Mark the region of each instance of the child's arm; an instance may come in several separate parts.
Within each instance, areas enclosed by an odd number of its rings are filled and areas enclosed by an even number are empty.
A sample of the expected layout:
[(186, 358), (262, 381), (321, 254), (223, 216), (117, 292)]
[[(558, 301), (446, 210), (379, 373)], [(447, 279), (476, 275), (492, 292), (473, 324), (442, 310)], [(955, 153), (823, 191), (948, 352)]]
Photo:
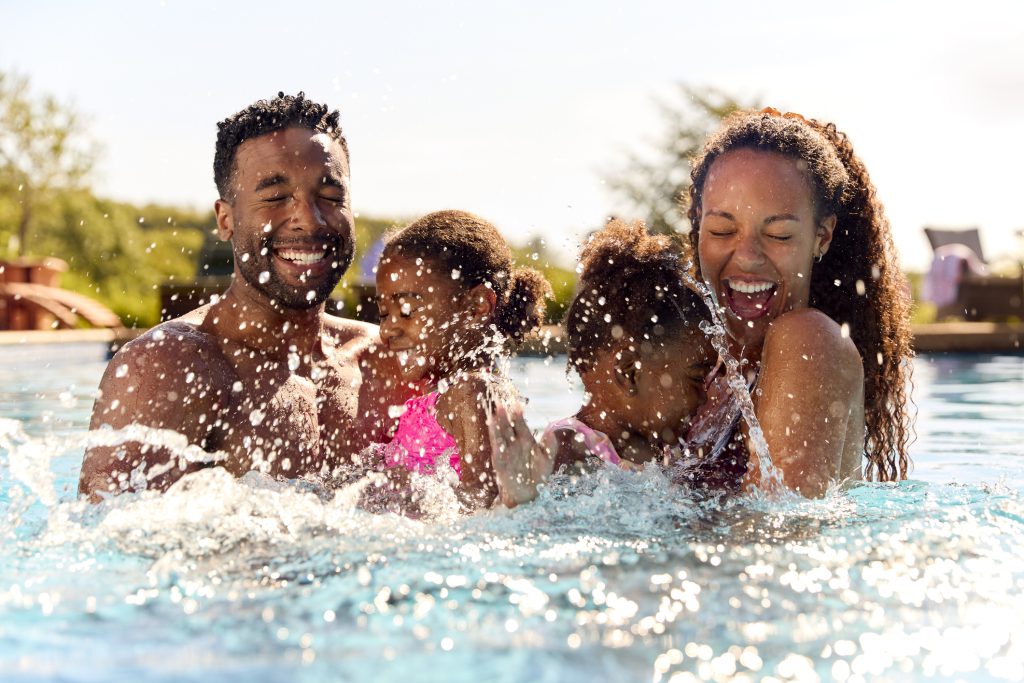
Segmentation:
[(486, 424), (487, 420), (485, 405), (487, 393), (486, 380), (476, 375), (469, 375), (454, 383), (449, 390), (439, 397), (437, 403), (437, 419), (442, 428), (454, 437), (461, 457), (461, 479), (456, 491), (464, 505), (471, 510), (490, 506), (499, 493), (491, 458), (491, 446)]
[(546, 444), (538, 443), (526, 423), (520, 406), (515, 405), (510, 416), (504, 405), (498, 404), (488, 420), (488, 428), (492, 452), (492, 458), (501, 501), (509, 508), (534, 500), (537, 495), (537, 486), (545, 481), (553, 471), (556, 453)]

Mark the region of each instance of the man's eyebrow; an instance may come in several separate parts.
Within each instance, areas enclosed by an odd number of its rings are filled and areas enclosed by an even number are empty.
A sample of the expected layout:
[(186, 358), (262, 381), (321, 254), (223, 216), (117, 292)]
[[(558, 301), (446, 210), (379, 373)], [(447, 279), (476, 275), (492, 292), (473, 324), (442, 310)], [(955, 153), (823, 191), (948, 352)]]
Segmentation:
[(269, 187), (284, 184), (287, 182), (286, 176), (280, 173), (275, 173), (260, 180), (256, 186), (255, 191), (258, 192)]

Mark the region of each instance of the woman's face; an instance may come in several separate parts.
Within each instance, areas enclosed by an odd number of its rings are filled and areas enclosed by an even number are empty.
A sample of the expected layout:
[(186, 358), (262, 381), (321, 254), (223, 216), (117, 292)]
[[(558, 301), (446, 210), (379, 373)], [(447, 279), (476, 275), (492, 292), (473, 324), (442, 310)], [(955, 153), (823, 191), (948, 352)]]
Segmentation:
[(759, 353), (769, 324), (784, 312), (809, 306), (811, 264), (815, 256), (827, 250), (835, 223), (834, 215), (816, 222), (811, 188), (797, 160), (777, 153), (746, 149), (738, 149), (724, 154), (714, 161), (705, 180), (699, 229), (699, 255), (701, 274), (713, 292), (719, 307), (723, 309), (727, 329), (736, 346)]

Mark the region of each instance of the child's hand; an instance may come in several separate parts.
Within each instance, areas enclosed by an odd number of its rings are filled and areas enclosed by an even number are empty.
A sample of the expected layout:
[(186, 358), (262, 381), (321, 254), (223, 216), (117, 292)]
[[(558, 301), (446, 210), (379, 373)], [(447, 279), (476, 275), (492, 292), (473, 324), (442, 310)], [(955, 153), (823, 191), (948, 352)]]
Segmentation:
[(498, 485), (499, 495), (503, 503), (510, 508), (535, 499), (537, 495), (537, 485), (546, 481), (553, 469), (554, 455), (535, 439), (524, 419), (521, 408), (515, 405), (510, 414), (500, 402), (488, 419), (488, 425), (494, 470)]

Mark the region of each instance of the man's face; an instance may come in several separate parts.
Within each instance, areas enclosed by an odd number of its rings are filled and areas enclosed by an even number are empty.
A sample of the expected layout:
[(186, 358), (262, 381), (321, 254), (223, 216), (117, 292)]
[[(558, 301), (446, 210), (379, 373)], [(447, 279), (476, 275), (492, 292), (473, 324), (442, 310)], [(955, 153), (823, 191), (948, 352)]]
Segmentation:
[(354, 221), (350, 205), (348, 160), (340, 143), (325, 134), (304, 128), (289, 128), (244, 141), (237, 149), (232, 180), (233, 200), (218, 200), (216, 207), (220, 238), (231, 240), (237, 271), (249, 286), (284, 308), (307, 309), (320, 305), (327, 299), (352, 261), (354, 244)]

